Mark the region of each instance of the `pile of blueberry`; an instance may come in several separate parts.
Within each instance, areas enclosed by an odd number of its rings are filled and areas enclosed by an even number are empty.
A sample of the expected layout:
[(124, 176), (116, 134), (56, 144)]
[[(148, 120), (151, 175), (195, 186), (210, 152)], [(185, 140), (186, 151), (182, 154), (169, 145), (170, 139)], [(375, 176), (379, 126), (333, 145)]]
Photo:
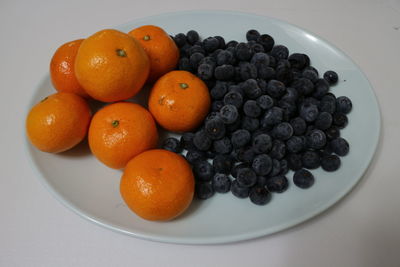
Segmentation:
[(186, 151), (185, 157), (192, 166), (196, 181), (196, 196), (201, 199), (211, 198), (215, 192), (224, 193), (231, 191), (238, 198), (249, 198), (255, 204), (264, 205), (269, 201), (271, 192), (282, 193), (287, 189), (289, 183), (287, 176), (289, 170), (294, 171), (293, 184), (304, 189), (314, 185), (314, 176), (309, 170), (321, 167), (328, 172), (336, 171), (341, 163), (339, 156), (345, 156), (349, 151), (349, 144), (345, 139), (340, 137), (340, 130), (347, 126), (348, 120), (346, 115), (352, 110), (352, 101), (345, 96), (336, 97), (330, 90), (330, 86), (338, 83), (338, 74), (333, 71), (326, 71), (321, 79), (317, 70), (310, 65), (310, 59), (307, 55), (300, 53), (289, 54), (288, 48), (275, 42), (269, 34), (261, 34), (256, 30), (249, 30), (246, 34), (247, 42), (226, 41), (220, 36), (210, 37), (200, 40), (199, 35), (196, 31), (192, 30), (186, 34), (180, 33), (173, 37), (180, 50), (179, 69), (192, 72), (204, 81), (210, 90), (212, 101), (212, 108), (202, 125), (194, 132), (183, 133), (181, 139), (167, 138), (163, 144), (163, 148), (179, 153)]

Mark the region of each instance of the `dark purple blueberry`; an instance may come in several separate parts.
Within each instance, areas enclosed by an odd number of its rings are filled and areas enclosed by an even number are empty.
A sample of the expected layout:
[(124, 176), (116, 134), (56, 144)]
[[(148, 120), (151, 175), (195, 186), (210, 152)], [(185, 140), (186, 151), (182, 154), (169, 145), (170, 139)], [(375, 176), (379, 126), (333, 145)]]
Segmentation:
[(224, 100), (223, 100), (226, 105), (232, 105), (236, 107), (236, 108), (240, 108), (242, 106), (243, 102), (243, 98), (241, 94), (237, 92), (233, 91), (229, 91), (224, 97)]
[(255, 157), (252, 163), (252, 168), (258, 176), (259, 175), (265, 175), (269, 174), (272, 168), (272, 161), (271, 157), (266, 154), (260, 154)]
[(258, 105), (261, 109), (266, 110), (272, 108), (274, 104), (274, 100), (268, 95), (262, 95), (256, 99)]
[(335, 71), (329, 70), (330, 71), (326, 71), (323, 76), (326, 81), (331, 85), (333, 85), (337, 83), (338, 79), (338, 75)]
[(267, 85), (267, 92), (271, 97), (278, 98), (282, 97), (286, 92), (286, 88), (284, 84), (280, 81), (276, 80), (270, 80)]
[(269, 202), (271, 197), (269, 192), (265, 187), (259, 186), (254, 186), (256, 187), (251, 188), (249, 193), (249, 197), (252, 203), (253, 203), (257, 205), (265, 205)]
[(255, 171), (249, 168), (242, 168), (237, 171), (237, 176), (236, 180), (240, 186), (245, 187), (252, 187), (257, 181), (257, 177)]
[(216, 60), (211, 56), (207, 56), (203, 58), (199, 63), (199, 65), (204, 64), (208, 64), (212, 66), (213, 68), (213, 70), (216, 66)]
[(194, 133), (188, 132), (184, 132), (186, 133), (183, 133), (180, 139), (181, 146), (185, 149), (187, 150), (194, 149), (195, 147), (193, 143)]
[(332, 155), (325, 156), (321, 158), (321, 167), (326, 171), (331, 172), (335, 171), (340, 168), (341, 162), (340, 158), (336, 155), (332, 154)]
[(196, 197), (199, 199), (204, 200), (212, 197), (214, 194), (215, 193), (211, 183), (207, 182), (205, 183), (196, 183), (195, 191), (196, 193)]
[(193, 167), (193, 172), (196, 179), (196, 180), (201, 181), (211, 181), (215, 173), (212, 165), (206, 160), (198, 160), (194, 162)]
[(217, 101), (212, 101), (211, 107), (211, 111), (218, 112), (219, 112), (220, 109), (224, 106), (224, 102), (220, 100), (215, 100)]
[(206, 151), (211, 147), (212, 141), (209, 137), (205, 130), (200, 130), (195, 133), (193, 140), (193, 142), (196, 148), (202, 151)]
[(286, 142), (286, 147), (288, 151), (288, 152), (293, 153), (298, 153), (304, 150), (305, 146), (304, 140), (298, 136), (291, 136)]
[(242, 123), (242, 121), (240, 117), (241, 116), (239, 116), (234, 123), (228, 124), (226, 124), (226, 131), (230, 133), (231, 133), (237, 130), (241, 127)]
[(293, 81), (289, 86), (295, 88), (298, 92), (299, 95), (310, 95), (314, 90), (314, 86), (313, 82), (309, 79), (305, 78), (301, 78)]
[(226, 193), (230, 191), (231, 183), (230, 179), (229, 178), (226, 174), (218, 173), (216, 173), (213, 178), (212, 183), (213, 190), (218, 193)]
[(214, 76), (217, 80), (221, 80), (225, 81), (229, 80), (233, 78), (235, 74), (235, 69), (232, 65), (228, 65), (224, 64), (225, 65), (217, 66), (214, 71)]
[(248, 31), (247, 30), (246, 37), (247, 41), (257, 41), (260, 36), (260, 34), (257, 30), (253, 29), (252, 29)]
[(293, 129), (290, 123), (286, 122), (284, 122), (277, 124), (273, 129), (273, 133), (274, 137), (280, 140), (286, 140), (290, 138), (293, 134)]
[(248, 116), (243, 116), (241, 122), (241, 126), (242, 128), (251, 132), (253, 132), (259, 129), (260, 125), (259, 120), (257, 118), (253, 118)]
[(219, 47), (219, 43), (218, 39), (217, 39), (213, 37), (209, 37), (205, 39), (204, 39), (202, 43), (203, 43), (203, 48), (204, 46), (205, 51), (209, 53), (214, 51), (218, 49)]
[(250, 47), (254, 53), (256, 53), (265, 52), (264, 48), (261, 44), (257, 43), (253, 43), (249, 45), (251, 46)]
[(227, 124), (231, 124), (235, 122), (238, 119), (239, 115), (237, 108), (233, 105), (225, 105), (220, 109), (219, 113), (219, 117), (222, 121), (223, 123)]
[(208, 80), (213, 78), (214, 74), (214, 67), (210, 64), (200, 64), (197, 69), (197, 75), (200, 79), (204, 80)]
[(210, 91), (211, 98), (214, 100), (218, 100), (223, 99), (228, 90), (228, 86), (225, 82), (221, 82), (219, 80), (216, 84)]
[(244, 146), (249, 143), (251, 139), (251, 135), (250, 132), (244, 129), (239, 129), (232, 133), (231, 140), (231, 142), (234, 148), (239, 148)]
[(303, 103), (300, 107), (299, 115), (307, 122), (311, 122), (315, 121), (319, 114), (319, 111), (317, 106), (313, 104), (309, 103)]
[(266, 34), (262, 34), (257, 38), (257, 42), (261, 44), (264, 48), (265, 52), (270, 52), (273, 47), (275, 43), (273, 38), (270, 35)]
[(228, 48), (232, 47), (235, 48), (238, 44), (238, 42), (234, 40), (232, 40), (227, 43), (226, 44), (227, 49)]
[(309, 148), (315, 149), (319, 149), (323, 148), (326, 144), (327, 141), (326, 136), (324, 132), (318, 129), (313, 129), (306, 137), (306, 143)]
[(240, 61), (249, 61), (251, 58), (253, 53), (249, 45), (246, 43), (240, 42), (242, 43), (238, 43), (235, 49), (235, 54), (236, 58)]
[(300, 188), (305, 189), (309, 188), (310, 187), (314, 184), (314, 177), (312, 174), (312, 173), (305, 169), (300, 169), (294, 173), (293, 180), (294, 184)]
[(230, 64), (230, 65), (235, 63), (235, 59), (233, 54), (227, 50), (222, 50), (217, 56), (216, 61), (217, 65), (221, 65)]
[(288, 87), (287, 86), (285, 95), (282, 96), (281, 100), (286, 101), (291, 103), (295, 103), (298, 99), (299, 98), (299, 94), (297, 90), (296, 89), (291, 87)]
[(339, 156), (344, 156), (348, 154), (349, 150), (349, 144), (346, 139), (340, 137), (335, 139), (330, 142), (330, 145), (334, 153), (338, 155)]
[(288, 59), (290, 63), (292, 68), (299, 69), (299, 70), (303, 69), (306, 65), (306, 58), (304, 54), (298, 53), (292, 53), (288, 58)]
[(223, 138), (219, 140), (215, 140), (213, 143), (213, 151), (214, 151), (219, 154), (229, 154), (232, 150), (232, 145), (230, 139), (227, 137), (223, 137)]
[(266, 185), (267, 188), (269, 192), (272, 192), (281, 193), (287, 190), (288, 186), (288, 179), (283, 175), (277, 175), (279, 176), (274, 176), (267, 180)]
[(205, 131), (209, 138), (213, 140), (217, 140), (223, 138), (225, 135), (226, 131), (224, 122), (218, 117), (215, 118), (210, 120), (205, 123), (205, 128), (204, 126)]
[(177, 139), (173, 137), (170, 137), (165, 139), (162, 144), (162, 148), (170, 151), (175, 153), (179, 153), (182, 152), (182, 148), (183, 149), (180, 141)]
[(348, 123), (348, 119), (346, 115), (342, 113), (334, 113), (333, 116), (333, 125), (337, 126), (340, 129), (342, 129), (346, 127)]
[(186, 37), (187, 41), (191, 44), (193, 45), (197, 42), (199, 41), (199, 35), (195, 30), (191, 30), (187, 32)]
[(319, 104), (319, 110), (322, 112), (327, 112), (331, 114), (333, 114), (336, 110), (336, 97), (330, 94), (326, 94), (321, 100)]
[(325, 130), (325, 134), (327, 138), (328, 141), (329, 139), (329, 141), (337, 138), (340, 137), (340, 132), (339, 128), (335, 126), (331, 126), (331, 127)]
[(226, 48), (226, 44), (225, 39), (221, 36), (214, 36), (214, 38), (218, 40), (219, 45), (218, 48), (220, 49), (224, 49)]
[(249, 195), (249, 189), (248, 187), (244, 187), (240, 186), (237, 180), (233, 180), (231, 184), (231, 191), (233, 195), (239, 198), (247, 198)]
[(318, 116), (314, 123), (315, 127), (321, 130), (326, 130), (331, 127), (333, 119), (331, 114), (327, 112), (320, 112)]
[(281, 159), (280, 162), (280, 169), (281, 169), (279, 174), (281, 175), (285, 175), (287, 174), (289, 170), (288, 161), (285, 159)]
[(267, 134), (263, 134), (263, 133), (254, 137), (252, 144), (253, 149), (256, 154), (268, 153), (271, 150), (272, 146), (272, 141), (271, 137)]
[(257, 78), (257, 68), (255, 65), (248, 62), (242, 61), (244, 62), (240, 62), (239, 67), (239, 72), (241, 79), (242, 80), (244, 81), (249, 79), (253, 79)]
[(205, 152), (203, 151), (201, 151), (194, 149), (190, 150), (188, 150), (187, 155), (186, 153), (185, 157), (190, 164), (191, 162), (192, 166), (196, 161), (201, 160), (205, 160), (206, 158)]
[(289, 51), (287, 47), (282, 45), (275, 45), (272, 49), (270, 53), (272, 56), (279, 60), (280, 59), (287, 59), (289, 54)]
[(205, 55), (206, 52), (205, 52), (204, 48), (200, 45), (193, 45), (193, 46), (189, 48), (188, 52), (189, 56), (193, 55), (195, 53), (199, 53)]
[(302, 159), (302, 155), (300, 154), (296, 154), (295, 153), (287, 155), (286, 159), (288, 164), (289, 169), (293, 170), (294, 171), (301, 169), (303, 166)]
[(336, 99), (336, 111), (340, 113), (347, 114), (352, 110), (352, 103), (350, 99), (348, 97), (344, 96), (341, 96)]
[(260, 108), (255, 100), (248, 100), (244, 103), (243, 107), (243, 110), (244, 114), (250, 117), (257, 118), (261, 113), (261, 108)]
[(187, 71), (191, 72), (192, 70), (192, 66), (191, 66), (189, 58), (185, 57), (181, 57), (179, 60), (178, 65), (178, 69), (181, 70)]
[(257, 77), (261, 79), (268, 80), (275, 79), (276, 77), (276, 70), (271, 67), (267, 65), (261, 65), (257, 66)]
[(269, 61), (270, 59), (268, 54), (261, 52), (257, 52), (259, 53), (255, 53), (251, 59), (250, 63), (254, 64), (257, 68), (262, 65), (263, 66), (267, 66), (269, 65)]
[(179, 33), (173, 37), (173, 39), (175, 43), (178, 47), (179, 48), (183, 47), (186, 43), (187, 42), (186, 35), (182, 33)]
[(272, 159), (272, 168), (270, 172), (268, 174), (269, 177), (271, 177), (275, 176), (279, 174), (281, 170), (280, 161), (276, 159)]
[(244, 93), (247, 98), (251, 99), (255, 99), (259, 97), (262, 93), (261, 89), (255, 79), (248, 79), (242, 83), (241, 84), (240, 86)]
[(273, 158), (280, 160), (281, 159), (285, 156), (286, 152), (286, 146), (284, 142), (279, 140), (275, 139), (272, 144), (272, 148), (269, 155)]
[(319, 167), (320, 165), (320, 157), (317, 151), (305, 151), (302, 155), (302, 163), (304, 168), (311, 169), (315, 169)]
[(318, 79), (315, 83), (314, 87), (315, 89), (313, 95), (314, 98), (320, 99), (328, 93), (329, 89), (329, 83), (324, 79)]
[(272, 126), (282, 122), (283, 118), (283, 109), (282, 109), (278, 107), (272, 107), (271, 109), (267, 110), (265, 114), (261, 119), (261, 127), (266, 128), (269, 126)]
[(219, 154), (214, 157), (213, 162), (214, 171), (217, 173), (222, 173), (229, 174), (234, 163), (233, 158), (229, 155), (225, 155)]
[(313, 82), (317, 81), (317, 80), (319, 77), (318, 71), (314, 68), (311, 66), (309, 66), (303, 69), (302, 76), (307, 79), (308, 79)]
[(193, 53), (190, 57), (189, 59), (191, 66), (191, 67), (193, 70), (197, 70), (199, 65), (199, 63), (204, 57), (204, 55), (198, 52), (195, 52), (197, 53)]
[(239, 163), (241, 164), (234, 165), (231, 170), (231, 173), (232, 177), (237, 178), (237, 173), (239, 169), (246, 168), (250, 168), (250, 165), (247, 163)]
[(305, 133), (307, 126), (306, 122), (303, 118), (299, 117), (297, 117), (290, 120), (290, 123), (293, 129), (293, 134), (296, 135), (303, 135)]

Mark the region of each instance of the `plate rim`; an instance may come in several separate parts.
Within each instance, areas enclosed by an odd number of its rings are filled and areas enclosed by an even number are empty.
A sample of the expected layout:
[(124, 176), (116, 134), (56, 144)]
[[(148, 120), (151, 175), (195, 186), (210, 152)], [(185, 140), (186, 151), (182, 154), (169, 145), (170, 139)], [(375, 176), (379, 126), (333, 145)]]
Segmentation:
[[(279, 24), (285, 24), (298, 29), (320, 40), (340, 53), (356, 67), (369, 86), (368, 90), (372, 93), (377, 117), (377, 123), (378, 127), (374, 133), (375, 141), (371, 150), (372, 151), (363, 167), (358, 179), (346, 186), (345, 190), (341, 190), (333, 199), (314, 211), (303, 216), (298, 217), (294, 220), (280, 224), (274, 227), (232, 235), (219, 237), (208, 237), (204, 238), (198, 237), (194, 238), (174, 237), (156, 234), (142, 233), (141, 231), (131, 232), (133, 231), (109, 222), (105, 222), (101, 219), (95, 216), (90, 215), (74, 204), (57, 192), (40, 171), (33, 158), (33, 148), (25, 134), (23, 135), (25, 146), (24, 153), (31, 167), (34, 171), (40, 182), (51, 194), (51, 195), (66, 207), (87, 220), (110, 230), (145, 240), (167, 243), (194, 245), (221, 244), (244, 241), (267, 236), (302, 224), (330, 210), (351, 193), (357, 184), (362, 180), (375, 158), (378, 146), (381, 142), (382, 122), (381, 112), (378, 99), (371, 83), (360, 66), (353, 61), (345, 52), (324, 38), (292, 23), (279, 19), (273, 17), (246, 12), (227, 10), (215, 10), (201, 9), (199, 10), (184, 10), (172, 12), (168, 12), (147, 16), (139, 17), (119, 25), (111, 27), (117, 29), (139, 22), (142, 20), (150, 20), (153, 18), (167, 17), (175, 15), (188, 14), (200, 14), (204, 13), (209, 14), (225, 14), (257, 17), (261, 19), (265, 19), (277, 22)], [(29, 103), (26, 113), (27, 115), (34, 102), (35, 93), (39, 87), (51, 78), (47, 72), (40, 80), (33, 91), (32, 95), (29, 99)], [(25, 130), (25, 123), (23, 128)]]

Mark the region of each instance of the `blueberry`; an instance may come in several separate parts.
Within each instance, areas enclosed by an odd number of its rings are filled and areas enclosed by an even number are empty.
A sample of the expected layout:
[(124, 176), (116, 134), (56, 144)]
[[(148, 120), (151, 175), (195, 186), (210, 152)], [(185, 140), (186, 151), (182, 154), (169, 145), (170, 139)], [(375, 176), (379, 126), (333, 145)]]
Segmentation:
[(233, 105), (225, 105), (220, 109), (219, 114), (219, 116), (223, 123), (227, 124), (231, 124), (235, 122), (238, 119), (239, 115), (237, 108)]
[(217, 39), (213, 37), (209, 37), (203, 40), (203, 46), (205, 50), (205, 51), (209, 53), (214, 51), (218, 49), (219, 47), (219, 43), (218, 39)]
[(198, 66), (199, 66), (199, 62), (204, 58), (204, 55), (198, 52), (196, 52), (191, 55), (189, 59), (191, 66), (193, 70), (197, 70)]
[(235, 48), (237, 46), (238, 42), (234, 40), (232, 40), (227, 43), (226, 44), (227, 49), (228, 48), (232, 47)]
[(288, 164), (289, 169), (293, 170), (294, 171), (298, 170), (302, 168), (303, 168), (302, 157), (302, 156), (303, 155), (294, 153), (292, 154), (287, 155), (286, 159)]
[(267, 85), (267, 92), (271, 97), (278, 98), (282, 97), (286, 92), (286, 88), (284, 84), (280, 81), (276, 80), (270, 80)]
[(290, 63), (292, 68), (299, 69), (299, 70), (303, 69), (306, 65), (306, 58), (304, 54), (298, 53), (292, 53), (288, 58), (288, 59)]
[(197, 183), (195, 189), (196, 195), (198, 199), (200, 199), (204, 200), (212, 197), (214, 194), (215, 193), (211, 183)]
[(265, 52), (270, 52), (273, 47), (275, 43), (274, 40), (270, 35), (267, 34), (263, 34), (258, 37), (257, 42), (261, 44), (264, 48)]
[(215, 59), (211, 56), (207, 56), (203, 58), (199, 63), (199, 65), (204, 64), (208, 64), (212, 66), (214, 70), (214, 68), (215, 68), (217, 64)]
[(236, 58), (240, 61), (247, 61), (251, 59), (252, 55), (252, 51), (249, 45), (246, 43), (240, 42), (242, 43), (238, 43), (235, 50), (235, 54)]
[(326, 171), (331, 172), (335, 171), (340, 168), (341, 163), (340, 158), (336, 155), (330, 155), (322, 157), (321, 162), (321, 167)]
[(288, 179), (283, 175), (277, 175), (279, 176), (274, 176), (267, 180), (266, 186), (269, 192), (272, 192), (281, 193), (287, 190), (288, 186)]
[(256, 174), (252, 169), (248, 168), (242, 168), (237, 171), (237, 176), (236, 180), (240, 186), (245, 187), (251, 187), (257, 182), (257, 178)]
[(285, 156), (286, 152), (286, 146), (284, 142), (279, 140), (275, 139), (272, 144), (272, 148), (269, 155), (273, 158), (280, 160), (281, 159)]
[(213, 178), (212, 182), (212, 186), (215, 192), (222, 193), (226, 193), (230, 191), (231, 183), (230, 179), (229, 178), (226, 174), (218, 173), (216, 173)]
[(281, 100), (292, 103), (294, 103), (298, 100), (299, 96), (299, 95), (298, 91), (295, 88), (289, 87), (286, 88), (286, 93), (282, 96)]
[(249, 193), (249, 197), (252, 203), (253, 203), (257, 205), (265, 205), (269, 202), (271, 197), (269, 192), (265, 187), (259, 186), (254, 186), (256, 187), (251, 188)]
[(209, 137), (205, 130), (200, 130), (195, 133), (193, 140), (193, 142), (196, 148), (202, 151), (206, 151), (207, 150), (211, 147), (212, 141)]
[(233, 152), (231, 154), (236, 160), (241, 162), (250, 163), (252, 162), (255, 156), (255, 153), (251, 146), (246, 146), (233, 150)]
[(205, 131), (209, 138), (213, 140), (217, 140), (223, 138), (225, 135), (226, 131), (225, 126), (221, 118), (215, 118), (210, 120), (205, 123)]
[(315, 129), (311, 131), (310, 132), (306, 137), (306, 142), (308, 147), (314, 149), (319, 149), (323, 148), (326, 144), (327, 140), (326, 141), (326, 136), (324, 132), (318, 129)]
[(237, 173), (239, 169), (245, 168), (249, 168), (251, 166), (247, 163), (241, 163), (239, 164), (238, 164), (232, 167), (231, 171), (231, 175), (235, 178), (237, 178)]
[(271, 109), (267, 110), (265, 114), (262, 118), (261, 121), (261, 126), (264, 127), (272, 126), (282, 122), (283, 118), (283, 109), (282, 109), (278, 107), (272, 107)]
[(298, 115), (297, 105), (293, 102), (284, 100), (281, 99), (278, 103), (278, 105), (283, 111), (283, 120), (285, 121), (289, 121), (289, 120), (297, 115)]
[(261, 52), (259, 52), (254, 54), (250, 61), (250, 63), (254, 64), (257, 68), (262, 65), (264, 66), (268, 66), (269, 64), (269, 55), (266, 55), (268, 54)]
[(301, 104), (310, 104), (314, 105), (319, 106), (319, 102), (320, 102), (319, 100), (313, 97), (302, 97), (301, 102), (300, 100)]
[(235, 122), (234, 122), (230, 124), (226, 124), (226, 131), (230, 133), (232, 133), (240, 128), (242, 124), (242, 121), (239, 115), (238, 117)]
[(216, 61), (217, 65), (232, 64), (236, 63), (235, 62), (235, 59), (233, 54), (227, 50), (222, 50), (217, 56)]
[(231, 184), (231, 191), (233, 195), (239, 198), (247, 198), (249, 195), (249, 188), (247, 187), (243, 187), (240, 185), (239, 184), (237, 180), (233, 180)]
[(311, 66), (309, 66), (305, 68), (302, 73), (302, 77), (303, 77), (310, 80), (310, 81), (314, 82), (319, 78), (318, 71), (314, 68)]
[(279, 174), (281, 170), (280, 161), (276, 159), (272, 159), (272, 168), (268, 175), (270, 177), (271, 177), (275, 176)]
[(280, 169), (281, 169), (279, 174), (281, 175), (285, 175), (287, 174), (289, 170), (288, 161), (285, 159), (281, 159), (280, 162)]
[(288, 60), (284, 59), (282, 59), (278, 61), (276, 69), (276, 79), (286, 84), (289, 84), (292, 80), (292, 72), (290, 68), (290, 64)]
[(240, 76), (242, 80), (253, 79), (257, 78), (257, 68), (255, 65), (248, 62), (244, 62), (244, 61), (239, 63), (239, 70)]
[(191, 56), (190, 55), (189, 50), (190, 50), (192, 46), (188, 44), (187, 44), (183, 45), (183, 46), (179, 48), (180, 56), (182, 58)]
[(344, 156), (348, 154), (349, 150), (349, 145), (346, 139), (340, 137), (335, 139), (330, 142), (330, 145), (334, 153), (338, 155), (339, 156)]
[(303, 54), (305, 58), (305, 67), (311, 66), (310, 65), (310, 59), (308, 55), (307, 54)]
[(247, 41), (258, 41), (256, 40), (260, 37), (260, 33), (257, 30), (253, 29), (252, 29), (248, 31), (247, 30), (246, 37)]
[(213, 100), (219, 100), (223, 98), (227, 92), (228, 91), (228, 87), (226, 83), (224, 82), (217, 82), (215, 86), (210, 90), (210, 94)]
[(251, 135), (250, 132), (244, 129), (239, 129), (232, 133), (231, 140), (231, 142), (234, 148), (237, 148), (242, 147), (248, 143), (249, 143), (251, 139)]
[(314, 90), (314, 86), (313, 82), (309, 79), (305, 78), (301, 78), (293, 81), (290, 86), (296, 89), (297, 90), (299, 95), (310, 95)]
[(314, 86), (315, 88), (313, 95), (315, 98), (320, 99), (327, 94), (329, 90), (329, 86), (328, 82), (324, 79), (317, 79)]
[(213, 101), (211, 105), (211, 111), (217, 112), (224, 106), (224, 102), (219, 100), (215, 100), (217, 101)]
[(270, 156), (266, 154), (260, 154), (255, 157), (252, 163), (252, 167), (256, 174), (259, 175), (265, 175), (269, 174), (272, 169), (273, 165), (272, 164), (272, 160)]
[(288, 152), (293, 153), (298, 153), (304, 150), (305, 146), (305, 144), (303, 140), (303, 138), (301, 138), (298, 136), (292, 136), (286, 141), (286, 145)]
[(223, 100), (226, 105), (232, 105), (236, 107), (236, 108), (240, 108), (242, 106), (243, 102), (243, 98), (241, 94), (237, 92), (233, 91), (230, 91), (225, 95)]
[(301, 117), (307, 122), (311, 122), (315, 121), (319, 114), (318, 108), (316, 105), (309, 103), (302, 103), (302, 104), (300, 107), (300, 113), (299, 111), (300, 117)]
[(211, 64), (207, 64), (203, 63), (204, 64), (200, 64), (197, 69), (197, 75), (200, 79), (204, 80), (208, 80), (213, 78), (214, 74), (214, 68)]
[(254, 53), (265, 52), (264, 48), (261, 44), (257, 43), (248, 44), (250, 45), (250, 47)]
[(189, 163), (193, 164), (197, 161), (201, 160), (205, 160), (206, 159), (205, 152), (193, 149), (194, 150), (188, 150), (188, 151), (185, 157)]
[(242, 97), (244, 96), (244, 92), (242, 87), (238, 85), (234, 84), (232, 86), (231, 84), (228, 88), (229, 93), (230, 92), (234, 92), (239, 93)]
[(225, 39), (221, 36), (214, 36), (214, 38), (218, 40), (219, 45), (218, 48), (223, 49), (227, 48), (226, 47)]
[(229, 174), (231, 170), (233, 163), (233, 158), (231, 157), (232, 156), (219, 154), (214, 157), (213, 162), (214, 171), (217, 173), (220, 173)]
[(293, 134), (293, 129), (290, 123), (286, 122), (284, 122), (277, 124), (273, 129), (273, 133), (274, 137), (280, 140), (286, 140), (290, 138)]
[(262, 95), (256, 99), (257, 103), (260, 108), (266, 110), (272, 108), (274, 104), (274, 100), (268, 95)]
[(267, 183), (267, 180), (271, 177), (265, 176), (257, 176), (257, 181), (255, 186), (258, 186), (265, 187)]
[(241, 83), (240, 87), (241, 87), (246, 97), (250, 99), (255, 99), (259, 97), (262, 93), (261, 89), (258, 85), (258, 82), (254, 79), (247, 79), (247, 80), (242, 83)]
[(291, 71), (291, 76), (293, 81), (298, 79), (302, 78), (302, 74), (301, 70), (297, 70), (299, 69), (292, 68)]
[(257, 66), (257, 77), (262, 79), (267, 80), (275, 79), (276, 77), (276, 72), (272, 67), (265, 65), (261, 65)]
[(329, 146), (331, 145), (328, 145), (326, 146), (322, 149), (318, 151), (320, 155), (321, 160), (324, 157), (332, 155), (333, 151), (331, 147)]
[(196, 160), (198, 161), (194, 162), (193, 171), (195, 178), (199, 181), (211, 181), (214, 175), (214, 170), (212, 165), (206, 160)]
[(320, 112), (318, 116), (314, 123), (315, 127), (321, 130), (325, 130), (331, 127), (333, 119), (331, 114), (327, 112)]
[(304, 168), (311, 169), (315, 169), (319, 167), (320, 165), (320, 158), (319, 154), (315, 151), (312, 151), (308, 150), (310, 151), (305, 151), (302, 155), (302, 163)]
[(319, 110), (322, 112), (327, 112), (331, 114), (333, 114), (336, 110), (336, 98), (333, 96), (328, 94), (323, 97), (322, 98), (319, 104)]
[(337, 138), (340, 137), (340, 132), (339, 128), (335, 126), (331, 126), (331, 127), (325, 130), (325, 134), (327, 138), (327, 140), (332, 140)]
[(341, 96), (336, 99), (336, 111), (344, 114), (348, 114), (352, 109), (352, 103), (350, 99), (348, 97), (344, 96)]
[(206, 158), (210, 159), (214, 159), (217, 154), (213, 151), (212, 150), (208, 150), (204, 152), (206, 153), (205, 154)]
[(272, 48), (271, 53), (271, 55), (277, 59), (287, 59), (289, 54), (289, 52), (288, 48), (282, 45), (276, 45)]
[(204, 121), (205, 123), (209, 121), (210, 120), (217, 118), (220, 118), (219, 112), (217, 112), (213, 111), (209, 113), (206, 117)]
[(272, 141), (271, 137), (267, 134), (260, 134), (255, 137), (254, 138), (252, 144), (253, 149), (256, 154), (268, 153), (271, 150), (272, 146)]
[(187, 32), (186, 37), (187, 35), (187, 40), (190, 44), (194, 45), (198, 40), (199, 42), (199, 35), (196, 31), (192, 30), (191, 30)]
[(342, 113), (334, 113), (333, 116), (333, 125), (337, 126), (340, 129), (342, 129), (346, 127), (348, 123), (348, 119), (346, 115)]
[(182, 33), (177, 33), (179, 34), (175, 35), (173, 39), (175, 43), (178, 47), (179, 48), (185, 45), (187, 41), (186, 36), (186, 35)]
[(216, 153), (221, 154), (229, 154), (232, 150), (232, 145), (230, 139), (227, 137), (225, 137), (219, 140), (215, 140), (213, 143), (213, 149)]
[(222, 66), (217, 66), (214, 71), (214, 77), (218, 80), (222, 80), (226, 81), (231, 79), (234, 77), (235, 73), (235, 68), (231, 65), (220, 65)]
[(290, 120), (290, 123), (293, 129), (293, 134), (296, 135), (301, 135), (305, 133), (307, 125), (305, 120), (304, 119), (300, 117), (297, 117)]
[(247, 116), (243, 116), (241, 122), (241, 126), (242, 128), (251, 132), (256, 131), (258, 129), (259, 129), (260, 124), (258, 119), (256, 118), (251, 117)]
[(163, 141), (162, 148), (170, 151), (175, 153), (179, 153), (182, 152), (182, 147), (180, 141), (178, 139), (171, 137), (169, 138), (167, 138)]
[(248, 100), (244, 103), (243, 110), (244, 114), (250, 117), (256, 118), (257, 117), (261, 114), (261, 108), (260, 108), (255, 100)]
[(178, 68), (179, 70), (183, 70), (191, 72), (192, 70), (192, 66), (191, 66), (189, 58), (185, 57), (181, 57), (179, 60), (178, 64)]
[(187, 150), (194, 149), (195, 147), (193, 143), (194, 133), (188, 132), (186, 132), (181, 136), (180, 141), (182, 147)]
[(199, 53), (205, 55), (206, 52), (205, 51), (201, 45), (192, 45), (194, 46), (190, 47), (188, 51), (189, 55), (190, 56), (194, 54), (195, 53)]
[(312, 173), (305, 169), (300, 169), (294, 173), (293, 180), (294, 184), (300, 188), (305, 189), (309, 188), (310, 187), (314, 184), (314, 177), (312, 174)]
[(331, 85), (333, 85), (337, 83), (338, 79), (338, 75), (335, 71), (329, 70), (324, 73), (323, 78)]

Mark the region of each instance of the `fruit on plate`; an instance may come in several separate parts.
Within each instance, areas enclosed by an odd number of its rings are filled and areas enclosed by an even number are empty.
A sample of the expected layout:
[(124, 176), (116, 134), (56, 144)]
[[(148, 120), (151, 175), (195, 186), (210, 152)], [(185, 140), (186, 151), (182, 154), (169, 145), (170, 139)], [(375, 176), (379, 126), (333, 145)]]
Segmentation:
[(177, 132), (184, 132), (193, 130), (198, 126), (199, 126), (206, 116), (210, 108), (211, 101), (208, 89), (205, 83), (199, 78), (187, 71), (171, 71), (164, 75), (156, 82), (151, 90), (148, 102), (149, 109), (157, 122), (164, 128), (170, 131)]
[(173, 219), (183, 213), (189, 206), (192, 201), (194, 194), (194, 177), (190, 166), (186, 160), (181, 156), (169, 151), (161, 149), (154, 149), (142, 153), (130, 160), (125, 169), (120, 182), (120, 191), (123, 199), (131, 210), (141, 217), (147, 220), (158, 221), (164, 221)]
[(90, 108), (84, 99), (76, 94), (60, 92), (50, 95), (37, 104), (30, 110), (26, 119), (26, 131), (29, 141), (37, 148), (45, 152), (57, 153), (65, 151), (73, 147), (82, 141), (86, 136), (91, 116)]
[(146, 53), (138, 41), (126, 33), (111, 29), (108, 29), (97, 32), (83, 41), (79, 49), (75, 62), (75, 71), (78, 81), (87, 93), (94, 99), (105, 102), (113, 102), (127, 99), (139, 92), (147, 79), (150, 68), (150, 63)]
[(109, 167), (116, 169), (124, 168), (128, 161), (140, 153), (144, 151), (155, 147), (158, 140), (158, 134), (155, 122), (150, 113), (144, 108), (137, 104), (126, 102), (119, 102), (108, 105), (96, 112), (90, 124), (88, 138), (90, 148), (93, 154), (103, 163)]
[(173, 70), (177, 66), (179, 58), (179, 50), (172, 38), (161, 28), (157, 26), (153, 25), (146, 25), (136, 28), (129, 32), (129, 34), (139, 41), (149, 57), (150, 61), (150, 72), (148, 80), (149, 82), (153, 82), (166, 73)]
[(88, 95), (78, 82), (75, 73), (75, 61), (78, 50), (80, 46), (84, 39), (73, 40), (62, 45), (57, 49), (52, 58), (50, 64), (50, 75), (52, 83), (55, 88), (58, 92), (65, 92), (74, 93), (79, 95), (83, 97), (88, 97)]

